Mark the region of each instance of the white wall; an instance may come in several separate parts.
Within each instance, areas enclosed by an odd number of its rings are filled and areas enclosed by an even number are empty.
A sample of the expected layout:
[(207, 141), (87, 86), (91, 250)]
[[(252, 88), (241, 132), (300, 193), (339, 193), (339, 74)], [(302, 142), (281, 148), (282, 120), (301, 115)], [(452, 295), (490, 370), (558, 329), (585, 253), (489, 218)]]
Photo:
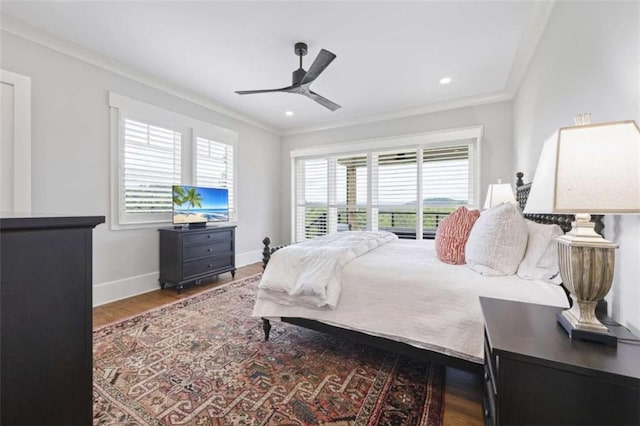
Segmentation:
[(19, 37), (2, 32), (0, 67), (32, 78), (32, 210), (36, 212), (107, 216), (107, 224), (98, 226), (94, 232), (94, 305), (158, 288), (158, 233), (156, 229), (109, 231), (110, 177), (110, 146), (108, 92), (113, 91), (126, 96), (235, 131), (239, 134), (237, 187), (238, 225), (236, 232), (236, 258), (238, 266), (260, 260), (262, 247), (260, 242), (264, 235), (280, 233), (280, 185), (281, 137), (149, 86)]
[[(640, 120), (640, 2), (557, 2), (514, 101), (515, 171), (522, 170), (530, 177), (535, 170), (543, 142), (557, 127), (573, 125), (573, 116), (582, 112), (591, 112), (593, 122), (629, 119)], [(640, 275), (640, 216), (611, 216), (606, 218), (605, 236), (621, 245), (617, 255), (614, 286), (610, 294), (610, 312), (616, 320), (640, 334), (640, 286), (638, 282)], [(640, 182), (620, 182), (624, 185), (640, 185)]]
[(396, 119), (287, 136), (283, 138), (281, 163), (282, 167), (282, 193), (287, 195), (282, 200), (281, 243), (291, 242), (291, 207), (289, 194), (291, 193), (291, 170), (290, 151), (320, 145), (336, 144), (425, 132), (479, 125), (484, 125), (484, 134), (481, 143), (482, 156), (481, 161), (481, 203), (484, 199), (488, 184), (501, 177), (504, 182), (515, 182), (515, 174), (512, 170), (512, 101), (506, 101), (413, 116)]

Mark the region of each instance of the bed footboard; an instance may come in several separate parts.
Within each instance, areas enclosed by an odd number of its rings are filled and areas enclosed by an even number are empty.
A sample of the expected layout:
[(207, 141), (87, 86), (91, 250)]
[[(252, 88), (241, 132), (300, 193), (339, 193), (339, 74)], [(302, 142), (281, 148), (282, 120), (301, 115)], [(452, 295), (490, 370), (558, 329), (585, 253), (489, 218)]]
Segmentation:
[(276, 251), (289, 245), (287, 244), (274, 247), (270, 247), (271, 241), (269, 237), (265, 237), (262, 241), (263, 245), (264, 245), (263, 252), (263, 260), (262, 258), (263, 265), (263, 269), (265, 269), (269, 261), (272, 254)]

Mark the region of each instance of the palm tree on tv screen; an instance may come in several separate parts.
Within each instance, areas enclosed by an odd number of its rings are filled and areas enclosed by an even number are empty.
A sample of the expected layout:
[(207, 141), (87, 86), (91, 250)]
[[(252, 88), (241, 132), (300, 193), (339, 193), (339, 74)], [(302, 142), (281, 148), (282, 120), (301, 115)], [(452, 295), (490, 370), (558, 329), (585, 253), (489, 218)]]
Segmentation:
[(203, 197), (197, 192), (196, 188), (191, 187), (185, 194), (183, 198), (183, 202), (188, 202), (189, 204), (189, 208), (196, 207), (201, 207), (202, 205)]
[(182, 186), (174, 186), (173, 189), (173, 203), (176, 205), (180, 206), (185, 202), (184, 198), (185, 194), (184, 190)]

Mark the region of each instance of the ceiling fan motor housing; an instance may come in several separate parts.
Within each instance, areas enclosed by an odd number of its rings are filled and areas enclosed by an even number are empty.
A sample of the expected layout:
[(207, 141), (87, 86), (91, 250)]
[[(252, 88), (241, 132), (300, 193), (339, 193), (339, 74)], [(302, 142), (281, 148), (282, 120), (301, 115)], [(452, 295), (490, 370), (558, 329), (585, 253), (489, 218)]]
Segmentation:
[(295, 85), (300, 84), (306, 73), (306, 72), (303, 68), (299, 68), (292, 73), (292, 85)]

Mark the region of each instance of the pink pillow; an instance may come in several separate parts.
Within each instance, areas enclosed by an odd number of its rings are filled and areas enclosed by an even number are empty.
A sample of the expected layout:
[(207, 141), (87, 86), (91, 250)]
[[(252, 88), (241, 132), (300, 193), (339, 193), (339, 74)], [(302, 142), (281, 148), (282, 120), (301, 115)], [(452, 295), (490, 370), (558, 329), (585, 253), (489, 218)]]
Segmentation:
[(443, 262), (451, 264), (465, 264), (465, 247), (468, 237), (473, 225), (480, 215), (479, 210), (469, 210), (462, 205), (440, 222), (436, 232), (435, 242), (436, 252), (439, 259)]

